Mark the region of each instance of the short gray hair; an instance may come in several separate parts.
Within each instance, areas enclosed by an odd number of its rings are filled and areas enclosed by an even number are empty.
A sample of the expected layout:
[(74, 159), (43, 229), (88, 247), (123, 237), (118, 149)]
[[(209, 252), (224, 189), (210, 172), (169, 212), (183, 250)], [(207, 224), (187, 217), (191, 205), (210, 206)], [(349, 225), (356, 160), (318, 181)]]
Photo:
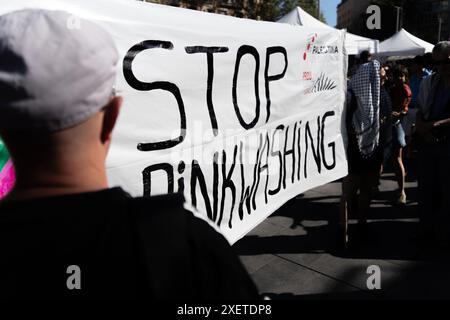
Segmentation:
[(433, 53), (437, 52), (446, 54), (450, 56), (450, 41), (441, 41), (436, 44), (433, 49)]

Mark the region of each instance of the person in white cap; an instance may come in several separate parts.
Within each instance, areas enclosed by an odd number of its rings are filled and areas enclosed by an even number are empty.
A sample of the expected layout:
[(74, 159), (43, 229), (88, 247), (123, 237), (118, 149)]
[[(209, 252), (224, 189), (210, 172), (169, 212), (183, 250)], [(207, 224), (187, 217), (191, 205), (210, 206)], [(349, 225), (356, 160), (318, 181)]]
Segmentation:
[(112, 133), (123, 99), (114, 95), (113, 86), (115, 82), (118, 54), (113, 41), (109, 34), (94, 23), (80, 19), (79, 28), (67, 28), (67, 21), (74, 18), (66, 12), (29, 9), (9, 13), (0, 17), (0, 134), (10, 152), (16, 170), (17, 180), (14, 189), (0, 204), (0, 297), (55, 297), (59, 298), (124, 297), (148, 296), (158, 299), (258, 299), (257, 289), (225, 238), (204, 222), (183, 209), (183, 197), (177, 194), (146, 198), (132, 198), (120, 188), (108, 188), (105, 166), (105, 160), (111, 140)]

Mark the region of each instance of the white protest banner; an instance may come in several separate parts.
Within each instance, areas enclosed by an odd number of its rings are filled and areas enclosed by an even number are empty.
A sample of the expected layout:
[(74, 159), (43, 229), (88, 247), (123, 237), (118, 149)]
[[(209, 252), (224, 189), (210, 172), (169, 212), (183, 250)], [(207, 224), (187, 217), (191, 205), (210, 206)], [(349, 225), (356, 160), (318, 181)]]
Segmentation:
[[(346, 78), (346, 57), (343, 51), (344, 33), (337, 30), (313, 29), (268, 22), (260, 22), (129, 0), (39, 1), (1, 1), (0, 13), (27, 7), (63, 10), (98, 23), (112, 34), (121, 56), (118, 68), (117, 89), (124, 100), (107, 163), (110, 184), (121, 186), (134, 196), (146, 196), (171, 192), (184, 192), (186, 206), (219, 228), (230, 242), (234, 243), (286, 202), (298, 194), (346, 175), (347, 165), (341, 132)], [(68, 28), (83, 28), (82, 22), (74, 16), (68, 23)]]

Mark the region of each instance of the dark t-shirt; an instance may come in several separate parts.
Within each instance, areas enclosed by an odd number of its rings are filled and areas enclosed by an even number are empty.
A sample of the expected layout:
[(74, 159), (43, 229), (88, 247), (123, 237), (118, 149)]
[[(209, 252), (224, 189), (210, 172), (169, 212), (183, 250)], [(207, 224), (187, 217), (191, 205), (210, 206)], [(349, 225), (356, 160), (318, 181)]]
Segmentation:
[(450, 117), (450, 90), (445, 86), (443, 81), (440, 81), (437, 86), (435, 93), (434, 100), (431, 108), (429, 120), (441, 120)]
[[(187, 300), (256, 299), (258, 295), (254, 284), (225, 238), (206, 223), (183, 209), (183, 196), (175, 194), (148, 198), (132, 198), (119, 187), (96, 192), (50, 197), (17, 202), (0, 202), (0, 297), (72, 298), (131, 297), (146, 296), (158, 299)], [(76, 289), (79, 283), (82, 289)]]

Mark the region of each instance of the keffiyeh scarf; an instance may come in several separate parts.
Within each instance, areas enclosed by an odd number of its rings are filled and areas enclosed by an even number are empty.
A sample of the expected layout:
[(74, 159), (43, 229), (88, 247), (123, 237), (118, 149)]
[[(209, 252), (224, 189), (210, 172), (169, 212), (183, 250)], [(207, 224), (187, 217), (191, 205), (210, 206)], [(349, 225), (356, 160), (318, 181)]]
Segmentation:
[(378, 145), (379, 137), (379, 115), (380, 93), (380, 65), (378, 61), (371, 61), (360, 66), (350, 81), (350, 86), (354, 93), (357, 103), (357, 107), (352, 118), (352, 124), (356, 134), (359, 150), (363, 157), (367, 158), (372, 155)]

